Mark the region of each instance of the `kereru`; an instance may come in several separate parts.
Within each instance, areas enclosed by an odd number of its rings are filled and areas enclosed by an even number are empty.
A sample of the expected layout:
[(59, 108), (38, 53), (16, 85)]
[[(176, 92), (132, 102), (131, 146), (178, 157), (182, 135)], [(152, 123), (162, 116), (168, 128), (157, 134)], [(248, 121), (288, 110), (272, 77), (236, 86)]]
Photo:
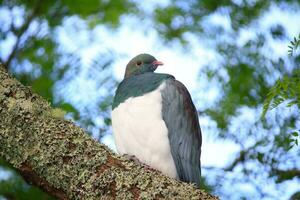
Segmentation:
[(163, 63), (157, 60), (152, 56), (148, 54), (140, 54), (132, 59), (127, 65), (124, 79), (117, 88), (112, 107), (112, 121), (113, 133), (117, 149), (120, 154), (133, 155), (141, 162), (171, 177), (187, 182), (195, 183), (199, 187), (201, 174), (200, 161), (202, 138), (197, 112), (187, 89), (182, 83), (176, 80), (172, 75), (159, 73), (154, 73), (157, 67)]

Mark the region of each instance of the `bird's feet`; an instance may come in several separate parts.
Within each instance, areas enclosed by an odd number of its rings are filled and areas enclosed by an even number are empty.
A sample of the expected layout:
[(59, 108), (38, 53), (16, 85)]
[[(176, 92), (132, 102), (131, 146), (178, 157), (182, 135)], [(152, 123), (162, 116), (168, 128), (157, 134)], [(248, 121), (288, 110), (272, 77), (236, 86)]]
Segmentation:
[(147, 170), (156, 171), (156, 170), (152, 168), (148, 165), (145, 164), (141, 162), (140, 161), (135, 155), (123, 154), (123, 156), (137, 164), (141, 165)]
[(134, 163), (141, 164), (141, 163), (136, 156), (127, 154), (123, 154), (124, 157), (134, 162)]

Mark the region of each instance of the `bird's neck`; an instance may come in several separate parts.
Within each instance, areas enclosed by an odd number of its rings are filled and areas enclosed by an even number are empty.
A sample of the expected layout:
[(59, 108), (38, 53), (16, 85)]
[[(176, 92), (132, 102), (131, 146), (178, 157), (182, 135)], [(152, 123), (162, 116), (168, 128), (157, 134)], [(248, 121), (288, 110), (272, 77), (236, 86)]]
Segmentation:
[(154, 73), (151, 72), (128, 77), (124, 79), (120, 84), (116, 92), (112, 107), (113, 109), (117, 107), (118, 105), (126, 100), (131, 97), (136, 97), (141, 96), (154, 90), (159, 87), (160, 84), (165, 80), (169, 78), (175, 78), (171, 75), (167, 74)]

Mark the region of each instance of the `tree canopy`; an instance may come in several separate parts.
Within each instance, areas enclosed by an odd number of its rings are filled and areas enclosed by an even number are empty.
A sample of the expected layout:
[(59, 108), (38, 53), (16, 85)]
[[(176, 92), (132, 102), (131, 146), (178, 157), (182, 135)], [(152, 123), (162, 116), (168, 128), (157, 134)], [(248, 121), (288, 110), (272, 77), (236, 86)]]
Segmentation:
[[(200, 67), (197, 84), (197, 90), (192, 93), (201, 118), (208, 121), (209, 126), (202, 126), (202, 131), (218, 141), (228, 141), (236, 146), (237, 150), (225, 167), (203, 166), (203, 188), (216, 194), (222, 199), (262, 199), (266, 198), (298, 199), (300, 194), (299, 188), (290, 185), (299, 185), (300, 171), (299, 160), (300, 152), (298, 144), (300, 127), (299, 118), (299, 65), (300, 61), (299, 46), (299, 36), (300, 28), (296, 23), (300, 15), (300, 1), (296, 0), (283, 1), (279, 0), (270, 1), (204, 0), (172, 0), (159, 3), (155, 1), (142, 3), (138, 1), (120, 0), (108, 1), (104, 0), (80, 1), (48, 1), (1, 0), (0, 5), (0, 60), (14, 76), (24, 84), (32, 87), (33, 90), (49, 100), (53, 106), (61, 108), (67, 112), (66, 117), (71, 119), (99, 139), (104, 135), (111, 134), (110, 123), (110, 106), (117, 81), (114, 77), (113, 66), (121, 52), (107, 47), (94, 47), (98, 40), (97, 30), (102, 29), (110, 32), (111, 36), (123, 27), (129, 26), (148, 35), (150, 30), (159, 36), (159, 42), (171, 48), (175, 47), (197, 55), (197, 49), (201, 47), (212, 54), (212, 61)], [(0, 195), (9, 199), (42, 199), (45, 194), (23, 182), (5, 161), (1, 160), (1, 170), (7, 174), (7, 178), (0, 179)], [(75, 87), (81, 87), (79, 77), (88, 83), (89, 88), (81, 88), (81, 90), (94, 90), (95, 98), (87, 98), (83, 100)], [(212, 99), (207, 99), (206, 92), (216, 90), (217, 95)], [(133, 21), (133, 26), (128, 23), (128, 18)]]

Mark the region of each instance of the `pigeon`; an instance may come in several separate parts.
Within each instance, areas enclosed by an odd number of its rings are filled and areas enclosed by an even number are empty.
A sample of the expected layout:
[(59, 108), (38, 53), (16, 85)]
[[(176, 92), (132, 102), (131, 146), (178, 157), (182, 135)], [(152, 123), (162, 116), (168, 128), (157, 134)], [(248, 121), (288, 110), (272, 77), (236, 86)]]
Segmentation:
[(157, 170), (170, 177), (186, 182), (195, 184), (200, 188), (201, 168), (201, 164), (200, 160), (201, 152), (202, 138), (197, 111), (193, 103), (190, 95), (186, 87), (180, 82), (175, 79), (172, 75), (154, 72), (157, 68), (164, 64), (149, 54), (140, 54), (129, 61), (127, 65), (124, 78), (118, 86), (116, 92), (112, 105), (112, 123), (113, 135), (118, 153), (122, 155), (130, 155), (135, 157), (142, 163), (147, 165), (152, 168)]

